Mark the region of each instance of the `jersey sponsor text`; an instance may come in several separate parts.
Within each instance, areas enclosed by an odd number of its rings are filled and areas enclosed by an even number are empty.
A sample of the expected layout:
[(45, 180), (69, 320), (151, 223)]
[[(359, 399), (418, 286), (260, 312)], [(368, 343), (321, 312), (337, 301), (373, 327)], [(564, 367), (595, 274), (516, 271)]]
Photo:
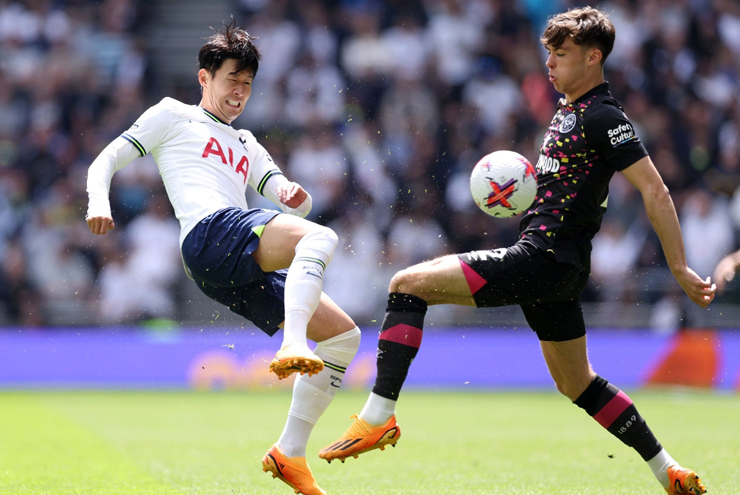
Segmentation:
[(248, 175), (249, 162), (246, 156), (242, 155), (241, 158), (236, 166), (234, 166), (234, 151), (229, 147), (227, 147), (228, 153), (228, 162), (221, 146), (217, 139), (211, 136), (203, 152), (202, 157), (205, 158), (213, 154), (219, 157), (224, 165), (230, 165), (235, 172), (243, 175), (245, 183), (247, 181)]
[(543, 173), (553, 173), (559, 171), (561, 164), (557, 159), (540, 154), (538, 161), (536, 165), (538, 172)]
[(610, 129), (607, 134), (610, 139), (611, 146), (616, 146), (620, 144), (635, 138), (635, 134), (634, 130), (630, 124), (621, 124), (614, 129)]

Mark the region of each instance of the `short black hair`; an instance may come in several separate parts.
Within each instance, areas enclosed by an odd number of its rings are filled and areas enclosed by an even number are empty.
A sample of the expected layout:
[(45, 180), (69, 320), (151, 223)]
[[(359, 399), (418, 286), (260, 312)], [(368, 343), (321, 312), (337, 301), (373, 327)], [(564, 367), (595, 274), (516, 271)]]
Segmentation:
[(237, 60), (236, 72), (251, 71), (253, 76), (256, 76), (261, 56), (260, 52), (253, 42), (256, 38), (237, 26), (233, 16), (230, 23), (225, 23), (220, 31), (212, 28), (216, 33), (207, 39), (206, 43), (201, 47), (198, 57), (199, 68), (207, 70), (213, 76), (226, 59), (231, 58)]
[(557, 50), (565, 41), (569, 37), (573, 40), (574, 44), (598, 48), (602, 54), (601, 66), (605, 63), (607, 57), (612, 51), (616, 35), (614, 26), (606, 13), (591, 7), (585, 7), (571, 9), (564, 13), (557, 14), (549, 19), (540, 41), (545, 46), (551, 46)]

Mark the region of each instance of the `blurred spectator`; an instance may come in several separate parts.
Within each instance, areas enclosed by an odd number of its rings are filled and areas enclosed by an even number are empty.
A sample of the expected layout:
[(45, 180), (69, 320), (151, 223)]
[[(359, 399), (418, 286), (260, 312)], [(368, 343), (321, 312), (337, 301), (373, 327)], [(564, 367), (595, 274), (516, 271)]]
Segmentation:
[(509, 117), (521, 109), (521, 95), (519, 87), (513, 79), (502, 72), (501, 62), (495, 58), (485, 57), (479, 60), (476, 75), (465, 86), (463, 90), (463, 97), (465, 101), (470, 103), (479, 110), (481, 120), (486, 131), (491, 134), (502, 132), (502, 127), (508, 123)]
[(599, 285), (600, 289), (600, 298), (604, 301), (617, 298), (625, 290), (627, 277), (637, 265), (638, 260), (647, 232), (640, 222), (633, 222), (627, 229), (620, 220), (608, 218), (603, 221), (599, 234), (594, 238), (591, 259), (591, 283)]
[(438, 203), (437, 195), (432, 187), (424, 187), (424, 183), (418, 183), (410, 192), (406, 199), (409, 209), (408, 213), (397, 217), (390, 227), (388, 238), (388, 259), (396, 271), (418, 263), (432, 259), (444, 254), (452, 253), (452, 248), (442, 226), (434, 217), (435, 208)]
[(289, 74), (287, 80), (288, 91), (286, 105), (286, 115), (290, 123), (303, 127), (308, 127), (314, 124), (331, 123), (339, 121), (344, 115), (344, 94), (340, 91), (345, 85), (345, 81), (336, 66), (320, 62), (313, 58), (309, 53), (305, 53), (297, 65)]
[(476, 17), (474, 11), (466, 11), (474, 2), (464, 2), (460, 0), (442, 0), (435, 2), (429, 2), (430, 7), (430, 16), (427, 35), (432, 57), (432, 65), (435, 69), (436, 75), (445, 85), (453, 87), (460, 87), (467, 82), (474, 71), (476, 60), (476, 54), (483, 41), (483, 19)]
[[(128, 262), (130, 271), (139, 274), (139, 282), (142, 286), (138, 290), (148, 290), (161, 291), (164, 297), (172, 298), (171, 288), (180, 276), (184, 267), (179, 259), (180, 253), (179, 241), (180, 229), (179, 222), (175, 219), (169, 202), (163, 191), (159, 191), (147, 201), (146, 211), (132, 220), (128, 225), (125, 233), (130, 253)], [(166, 306), (174, 306), (173, 300)]]
[(390, 64), (390, 73), (401, 81), (413, 80), (420, 81), (425, 77), (429, 62), (429, 48), (425, 42), (424, 29), (416, 15), (410, 11), (402, 11), (397, 14), (391, 27), (384, 31), (382, 35), (382, 43)]
[(705, 189), (696, 188), (687, 199), (680, 211), (680, 218), (685, 244), (688, 264), (700, 277), (705, 278), (712, 275), (719, 261), (734, 249), (734, 240), (733, 223), (726, 200), (714, 197)]
[(311, 193), (313, 204), (311, 218), (320, 219), (325, 222), (334, 216), (332, 209), (341, 202), (346, 182), (348, 167), (347, 160), (342, 150), (337, 144), (335, 135), (329, 127), (313, 129), (297, 140), (288, 165), (288, 172), (290, 179), (299, 183)]
[(332, 261), (332, 270), (327, 270), (324, 285), (326, 293), (356, 320), (367, 321), (376, 317), (383, 310), (387, 297), (387, 285), (392, 274), (389, 267), (384, 264), (384, 245), (381, 233), (372, 220), (372, 211), (361, 198), (350, 205), (349, 209), (343, 217), (328, 224), (339, 236), (340, 241)]
[(141, 266), (134, 266), (125, 246), (119, 245), (120, 236), (114, 236), (103, 245), (102, 255), (105, 262), (98, 276), (93, 306), (102, 321), (109, 324), (130, 323), (135, 323), (152, 318), (170, 318), (175, 316), (175, 306), (172, 292), (167, 288), (151, 282), (150, 275), (141, 271)]

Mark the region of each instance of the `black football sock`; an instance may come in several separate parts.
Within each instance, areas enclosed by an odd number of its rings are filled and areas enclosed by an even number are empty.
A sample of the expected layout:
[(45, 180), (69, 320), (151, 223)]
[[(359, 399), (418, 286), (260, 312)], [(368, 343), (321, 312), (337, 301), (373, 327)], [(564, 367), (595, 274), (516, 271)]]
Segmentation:
[(418, 351), (422, 340), (424, 316), (427, 310), (427, 303), (422, 299), (413, 295), (401, 293), (390, 293), (386, 313), (382, 325), (378, 343), (377, 364), (377, 376), (372, 392), (387, 399), (397, 400), (410, 366)]
[(611, 384), (600, 376), (597, 376), (587, 388), (573, 403), (583, 409), (600, 424), (625, 444), (635, 449), (645, 461), (651, 459), (661, 451), (662, 447), (642, 417), (629, 397), (619, 389)]

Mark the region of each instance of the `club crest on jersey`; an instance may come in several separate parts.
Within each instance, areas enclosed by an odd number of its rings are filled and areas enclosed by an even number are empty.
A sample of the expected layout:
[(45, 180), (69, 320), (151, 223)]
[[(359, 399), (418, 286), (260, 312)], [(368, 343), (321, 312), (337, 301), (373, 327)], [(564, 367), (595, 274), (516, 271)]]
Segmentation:
[(492, 208), (498, 205), (501, 205), (507, 208), (512, 208), (509, 200), (515, 190), (515, 186), (517, 181), (516, 179), (511, 179), (502, 185), (490, 178), (488, 178), (492, 191), (488, 196), (486, 202), (486, 208)]
[(242, 155), (236, 166), (234, 159), (234, 152), (230, 147), (226, 147), (228, 154), (228, 161), (221, 145), (216, 138), (211, 137), (206, 145), (202, 155), (203, 158), (207, 158), (211, 155), (215, 155), (221, 159), (221, 161), (224, 165), (228, 165), (238, 174), (244, 175), (243, 176), (245, 184), (248, 176), (249, 162), (246, 156)]
[(571, 113), (566, 115), (562, 121), (559, 127), (559, 133), (567, 133), (571, 132), (574, 128), (576, 124), (576, 117), (575, 113)]

